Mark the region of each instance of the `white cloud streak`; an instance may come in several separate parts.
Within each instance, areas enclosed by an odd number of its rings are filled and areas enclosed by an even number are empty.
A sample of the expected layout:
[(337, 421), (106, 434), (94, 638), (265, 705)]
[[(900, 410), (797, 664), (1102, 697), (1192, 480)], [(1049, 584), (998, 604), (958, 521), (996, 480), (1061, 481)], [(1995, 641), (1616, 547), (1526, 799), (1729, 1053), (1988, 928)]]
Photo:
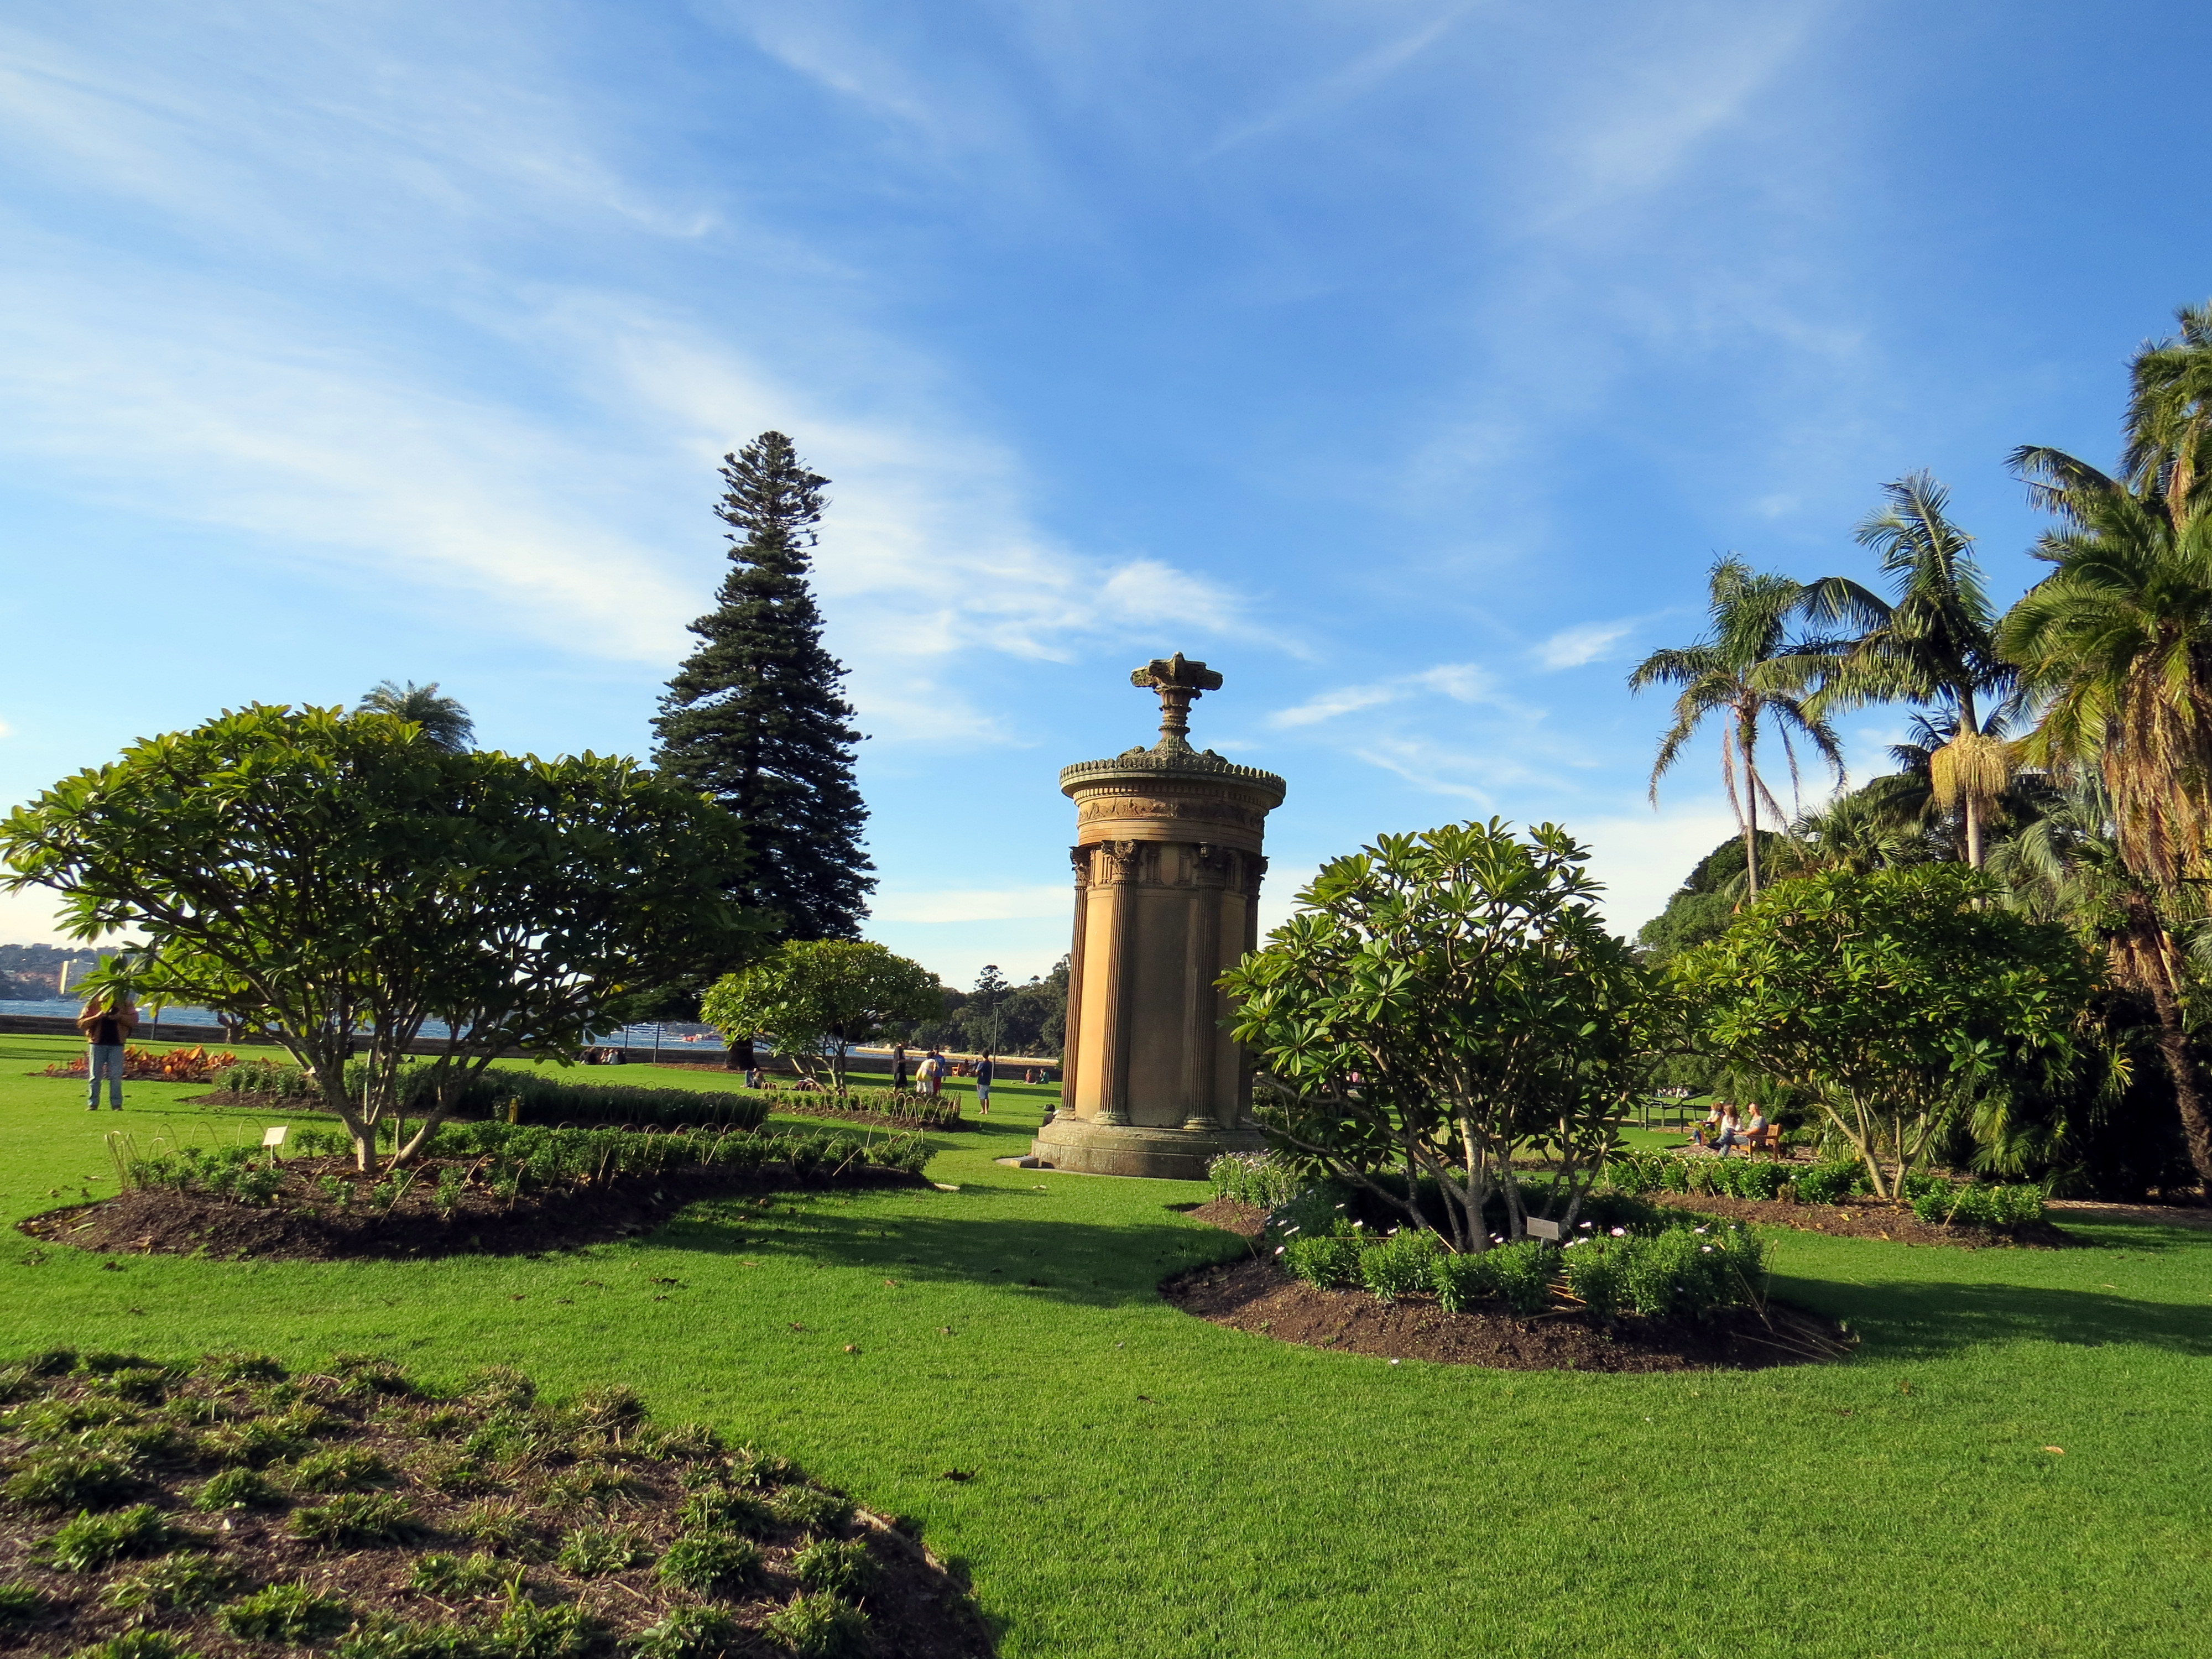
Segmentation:
[(1536, 648), (1535, 655), (1545, 668), (1555, 671), (1585, 665), (1607, 655), (1613, 646), (1637, 626), (1633, 621), (1582, 623), (1554, 633)]

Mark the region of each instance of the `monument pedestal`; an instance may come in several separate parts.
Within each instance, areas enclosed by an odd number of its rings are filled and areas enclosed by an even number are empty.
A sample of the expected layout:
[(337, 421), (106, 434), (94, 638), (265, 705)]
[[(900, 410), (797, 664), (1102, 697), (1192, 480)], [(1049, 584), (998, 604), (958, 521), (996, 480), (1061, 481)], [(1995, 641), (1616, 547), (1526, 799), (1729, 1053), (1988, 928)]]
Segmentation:
[(1224, 1152), (1262, 1150), (1264, 1139), (1245, 1118), (1250, 1090), (1249, 1062), (1224, 1028), (1231, 1011), (1213, 981), (1258, 942), (1256, 902), (1267, 861), (1261, 853), (1265, 815), (1285, 798), (1283, 779), (1191, 748), (1185, 738), (1189, 702), (1221, 684), (1220, 676), (1178, 655), (1136, 672), (1133, 683), (1158, 690), (1164, 712), (1157, 745), (1063, 769), (1060, 786), (1077, 805), (1076, 898), (1061, 1106), (1035, 1140), (1032, 1155), (1054, 1167), (1093, 1173), (1201, 1179), (1206, 1160)]

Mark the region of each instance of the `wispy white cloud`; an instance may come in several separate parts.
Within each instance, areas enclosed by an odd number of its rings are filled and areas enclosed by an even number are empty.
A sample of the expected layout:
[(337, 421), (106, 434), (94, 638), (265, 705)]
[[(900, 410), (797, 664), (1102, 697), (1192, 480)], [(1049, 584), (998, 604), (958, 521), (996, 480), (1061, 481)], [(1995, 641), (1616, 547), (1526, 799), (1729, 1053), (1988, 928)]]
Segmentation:
[(1535, 654), (1544, 668), (1556, 671), (1584, 665), (1607, 656), (1612, 647), (1636, 627), (1634, 620), (1578, 624), (1554, 633), (1536, 648)]
[(1465, 704), (1485, 703), (1534, 717), (1538, 714), (1503, 692), (1490, 672), (1475, 664), (1448, 664), (1377, 682), (1331, 688), (1299, 704), (1269, 715), (1266, 723), (1279, 730), (1319, 725), (1349, 714), (1406, 701), (1427, 691)]
[(1340, 67), (1285, 97), (1263, 112), (1232, 125), (1201, 154), (1203, 161), (1340, 108), (1380, 88), (1397, 73), (1443, 39), (1477, 5), (1477, 0), (1447, 5), (1422, 23), (1376, 43)]

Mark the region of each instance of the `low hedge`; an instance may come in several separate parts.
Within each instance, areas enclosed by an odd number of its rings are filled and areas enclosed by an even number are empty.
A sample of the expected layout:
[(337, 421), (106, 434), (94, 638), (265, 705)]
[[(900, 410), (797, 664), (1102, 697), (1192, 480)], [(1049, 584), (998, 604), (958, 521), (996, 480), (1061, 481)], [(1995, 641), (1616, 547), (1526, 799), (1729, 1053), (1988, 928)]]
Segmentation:
[[(760, 1096), (731, 1091), (701, 1091), (562, 1080), (501, 1067), (477, 1073), (464, 1081), (452, 1114), (459, 1119), (506, 1117), (526, 1122), (578, 1121), (657, 1127), (703, 1126), (751, 1130), (767, 1117), (770, 1103)], [(221, 1073), (221, 1086), (235, 1094), (312, 1098), (320, 1093), (306, 1071), (277, 1060), (246, 1060)], [(431, 1087), (431, 1067), (416, 1063), (401, 1072), (404, 1109), (421, 1112)], [(346, 1066), (348, 1094), (358, 1101), (364, 1091), (366, 1066), (357, 1061)]]

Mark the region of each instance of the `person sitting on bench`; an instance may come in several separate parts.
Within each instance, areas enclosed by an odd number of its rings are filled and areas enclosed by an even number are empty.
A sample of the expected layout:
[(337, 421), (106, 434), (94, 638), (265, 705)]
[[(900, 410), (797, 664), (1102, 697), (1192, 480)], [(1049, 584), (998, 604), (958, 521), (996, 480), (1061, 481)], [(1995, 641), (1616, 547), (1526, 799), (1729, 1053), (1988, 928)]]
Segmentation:
[(1725, 1158), (1732, 1147), (1741, 1143), (1743, 1132), (1742, 1122), (1732, 1104), (1726, 1107), (1721, 1122), (1720, 1130), (1713, 1143), (1720, 1157)]
[(1693, 1129), (1693, 1144), (1700, 1147), (1710, 1147), (1716, 1144), (1717, 1137), (1723, 1127), (1726, 1118), (1734, 1112), (1730, 1103), (1716, 1099), (1702, 1125)]

